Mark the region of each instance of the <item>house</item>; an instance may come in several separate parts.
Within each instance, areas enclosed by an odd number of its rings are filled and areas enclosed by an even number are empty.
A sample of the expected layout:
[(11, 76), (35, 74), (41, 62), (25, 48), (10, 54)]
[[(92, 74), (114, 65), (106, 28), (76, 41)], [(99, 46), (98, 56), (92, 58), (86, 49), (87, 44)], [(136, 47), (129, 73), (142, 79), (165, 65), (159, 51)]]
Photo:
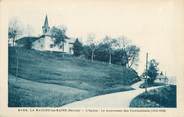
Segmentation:
[(168, 79), (166, 75), (164, 75), (161, 71), (161, 73), (157, 75), (155, 82), (159, 83), (163, 83), (167, 84), (168, 83)]
[(16, 42), (17, 46), (26, 47), (37, 50), (42, 51), (51, 51), (64, 52), (69, 54), (73, 54), (73, 44), (75, 40), (75, 39), (70, 38), (65, 35), (64, 34), (65, 39), (64, 43), (62, 40), (59, 44), (55, 44), (55, 38), (51, 35), (50, 31), (49, 22), (48, 24), (48, 19), (47, 15), (46, 15), (44, 23), (42, 27), (42, 33), (40, 37), (24, 37), (20, 39), (19, 38)]
[(9, 38), (11, 39), (8, 39), (8, 46), (13, 46), (13, 38)]

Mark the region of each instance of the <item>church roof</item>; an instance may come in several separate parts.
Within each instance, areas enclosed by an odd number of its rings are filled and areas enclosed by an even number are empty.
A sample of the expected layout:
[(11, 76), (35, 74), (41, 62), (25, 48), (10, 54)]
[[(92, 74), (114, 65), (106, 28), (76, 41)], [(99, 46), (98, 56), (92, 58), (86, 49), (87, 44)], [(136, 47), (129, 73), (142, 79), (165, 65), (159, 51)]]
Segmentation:
[(49, 27), (48, 20), (48, 19), (47, 15), (46, 15), (44, 23), (44, 27)]
[(35, 37), (32, 36), (28, 37), (23, 37), (17, 40), (16, 41), (17, 44), (26, 45), (24, 44), (32, 43), (37, 40), (43, 37), (44, 36)]

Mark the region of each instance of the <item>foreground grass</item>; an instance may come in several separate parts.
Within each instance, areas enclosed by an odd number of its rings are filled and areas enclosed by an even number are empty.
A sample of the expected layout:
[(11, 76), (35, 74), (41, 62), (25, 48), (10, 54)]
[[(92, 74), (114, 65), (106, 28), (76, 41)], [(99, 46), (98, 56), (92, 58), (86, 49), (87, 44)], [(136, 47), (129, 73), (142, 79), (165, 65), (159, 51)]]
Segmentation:
[(172, 108), (176, 107), (176, 86), (174, 85), (167, 85), (169, 86), (162, 87), (157, 89), (151, 90), (146, 93), (143, 93), (139, 95), (132, 100), (130, 104), (130, 107), (163, 107)]
[[(27, 106), (34, 107), (50, 107), (61, 106), (68, 103), (79, 100), (94, 96), (121, 91), (125, 91), (133, 89), (129, 86), (139, 79), (136, 72), (131, 69), (122, 69), (122, 67), (117, 65), (108, 65), (108, 64), (95, 61), (93, 63), (88, 60), (73, 57), (59, 53), (42, 52), (20, 48), (9, 48), (9, 107), (23, 107)], [(17, 65), (17, 55), (18, 57), (18, 63)], [(18, 69), (16, 70), (18, 64)]]
[(22, 79), (23, 78), (17, 78), (11, 75), (9, 77), (9, 106), (28, 107), (36, 106), (37, 107), (46, 107), (44, 106), (51, 107), (57, 107), (71, 102), (75, 99), (76, 100), (80, 100), (84, 98), (88, 98), (89, 97), (94, 96), (94, 94), (87, 91), (69, 87), (65, 86), (58, 85), (52, 84), (40, 83)]

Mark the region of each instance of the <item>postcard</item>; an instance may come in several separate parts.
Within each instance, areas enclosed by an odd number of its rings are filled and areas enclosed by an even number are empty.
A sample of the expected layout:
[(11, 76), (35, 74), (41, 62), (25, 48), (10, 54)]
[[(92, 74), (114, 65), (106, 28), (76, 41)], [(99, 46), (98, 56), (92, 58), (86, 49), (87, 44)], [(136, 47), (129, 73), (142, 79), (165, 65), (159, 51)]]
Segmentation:
[(184, 0), (117, 0), (75, 0), (77, 1), (69, 0), (16, 0), (12, 1), (8, 0), (0, 0), (0, 7), (1, 27), (0, 50), (1, 54), (0, 95), (1, 99), (0, 104), (0, 116), (4, 117), (21, 116), (33, 116), (37, 117), (44, 116), (116, 116), (161, 116), (182, 117), (183, 101), (183, 66), (183, 54), (184, 6)]

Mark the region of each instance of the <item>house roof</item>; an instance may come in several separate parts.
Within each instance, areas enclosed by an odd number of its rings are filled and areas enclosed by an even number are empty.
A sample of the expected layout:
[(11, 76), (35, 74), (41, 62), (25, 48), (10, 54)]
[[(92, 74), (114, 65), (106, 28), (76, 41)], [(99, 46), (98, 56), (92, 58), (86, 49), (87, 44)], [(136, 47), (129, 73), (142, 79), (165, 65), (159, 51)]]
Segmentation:
[(17, 44), (21, 44), (26, 45), (24, 44), (32, 43), (42, 37), (23, 37), (17, 40), (16, 41)]
[[(35, 41), (40, 39), (46, 36), (52, 36), (50, 35), (42, 35), (38, 37), (31, 36), (29, 37), (23, 37), (17, 40), (16, 39), (16, 43), (22, 45), (26, 45), (34, 42)], [(65, 39), (69, 40), (67, 41), (72, 41), (70, 43), (74, 42), (73, 41), (69, 39), (72, 39), (67, 36), (65, 36)]]
[(163, 79), (167, 77), (163, 75), (159, 75), (155, 78), (158, 78)]
[(71, 39), (71, 38), (65, 35), (65, 39)]

